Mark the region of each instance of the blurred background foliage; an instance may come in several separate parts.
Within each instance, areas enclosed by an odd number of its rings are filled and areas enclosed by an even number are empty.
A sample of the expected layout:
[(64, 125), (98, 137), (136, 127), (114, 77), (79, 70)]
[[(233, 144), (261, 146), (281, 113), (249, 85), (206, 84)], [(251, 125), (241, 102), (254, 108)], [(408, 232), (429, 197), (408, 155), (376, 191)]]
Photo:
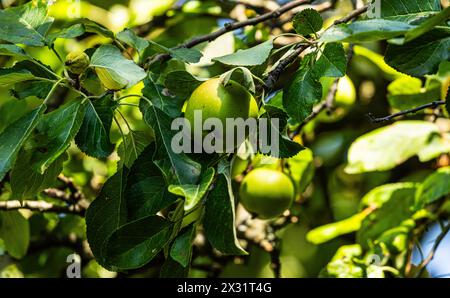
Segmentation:
[[(344, 170), (350, 145), (360, 136), (382, 126), (369, 121), (365, 114), (383, 115), (406, 107), (401, 105), (400, 97), (424, 89), (420, 80), (404, 76), (383, 62), (384, 43), (369, 43), (356, 47), (347, 75), (339, 84), (336, 110), (329, 115), (324, 111), (306, 126), (302, 142), (311, 150), (301, 171), (301, 177), (307, 177), (298, 212), (299, 221), (276, 232), (282, 238), (281, 255), (283, 277), (316, 277), (335, 255), (338, 248), (355, 243), (355, 235), (348, 234), (321, 244), (314, 244), (307, 240), (307, 235), (312, 229), (322, 225), (350, 218), (359, 212), (362, 198), (371, 190), (380, 185), (397, 182), (420, 182), (436, 168), (449, 165), (450, 159), (448, 154), (424, 163), (413, 157), (392, 170), (377, 172), (348, 174)], [(254, 6), (235, 8), (235, 1), (208, 0), (204, 1), (148, 0), (95, 0), (85, 1), (57, 0), (50, 8), (50, 13), (56, 20), (56, 26), (69, 24), (74, 17), (88, 18), (103, 25), (116, 33), (133, 26), (140, 35), (169, 47), (179, 44), (195, 36), (211, 32), (226, 22), (255, 15), (276, 4), (271, 1), (256, 0), (251, 2)], [(137, 271), (114, 273), (101, 268), (87, 251), (84, 219), (75, 215), (46, 214), (18, 211), (9, 214), (23, 219), (22, 224), (13, 226), (20, 238), (19, 247), (6, 249), (0, 236), (0, 277), (57, 277), (65, 275), (68, 255), (75, 252), (82, 256), (82, 277), (145, 277), (158, 275), (151, 264)], [(196, 76), (205, 78), (215, 76), (229, 70), (225, 65), (211, 62), (211, 58), (233, 53), (237, 49), (249, 48), (272, 35), (281, 33), (279, 29), (261, 24), (223, 35), (215, 41), (197, 46), (205, 55), (199, 63), (187, 66), (175, 60), (170, 61), (166, 71), (186, 70)], [(76, 146), (72, 145), (62, 174), (72, 178), (90, 200), (97, 195), (102, 184), (115, 173), (119, 158), (116, 153), (106, 159), (98, 160), (82, 153)], [(219, 277), (273, 277), (270, 267), (270, 255), (258, 247), (251, 247), (249, 257), (227, 258)], [(32, 97), (19, 101), (6, 88), (0, 87), (0, 131), (40, 103), (38, 99)], [(76, 39), (57, 39), (56, 50), (63, 56), (72, 51), (88, 49), (109, 41), (104, 37), (94, 34), (86, 34)], [(436, 276), (450, 273), (450, 244), (447, 240), (428, 269)], [(49, 49), (26, 47), (29, 54), (58, 71), (62, 71), (62, 65)], [(152, 134), (145, 125), (138, 110), (132, 107), (122, 106), (121, 110), (134, 130)], [(335, 9), (322, 14), (329, 24), (352, 10), (350, 0), (339, 0)], [(190, 275), (194, 277), (207, 277), (201, 267), (214, 261), (208, 256), (199, 255), (194, 258)], [(119, 141), (122, 136), (115, 122), (112, 131), (112, 143)], [(139, 84), (130, 90), (123, 91), (123, 95), (139, 93), (143, 85)], [(3, 7), (20, 4), (27, 1), (1, 0)], [(9, 198), (8, 185), (2, 185), (5, 191), (0, 196), (1, 201)], [(422, 250), (428, 250), (431, 236), (427, 233)], [(9, 66), (14, 62), (3, 57), (0, 61), (1, 66)], [(449, 119), (440, 118), (439, 125), (449, 127)], [(441, 92), (428, 83), (427, 93)], [(137, 104), (139, 99), (128, 98), (126, 103)], [(281, 85), (289, 79), (289, 74), (281, 79)], [(324, 89), (330, 88), (331, 82), (324, 82)], [(420, 104), (424, 97), (418, 97), (414, 104)], [(423, 113), (411, 117), (423, 119)], [(123, 130), (128, 126), (123, 122), (119, 122)], [(419, 261), (417, 250), (413, 260)], [(289, 32), (289, 23), (282, 28)], [(404, 90), (406, 85), (415, 90)]]

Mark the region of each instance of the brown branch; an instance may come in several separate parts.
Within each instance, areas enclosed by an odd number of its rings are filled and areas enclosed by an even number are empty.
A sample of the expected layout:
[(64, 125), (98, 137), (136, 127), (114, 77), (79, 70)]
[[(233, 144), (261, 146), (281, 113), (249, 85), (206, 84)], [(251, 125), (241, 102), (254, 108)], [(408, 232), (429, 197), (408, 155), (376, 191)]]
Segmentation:
[(441, 105), (445, 105), (447, 103), (444, 101), (436, 101), (426, 104), (410, 109), (405, 110), (383, 117), (376, 118), (371, 112), (367, 115), (373, 123), (379, 123), (383, 122), (390, 121), (398, 117), (419, 112), (420, 111), (429, 108), (431, 108), (435, 109)]
[(344, 23), (346, 23), (358, 17), (362, 14), (368, 11), (369, 5), (365, 5), (364, 7), (358, 8), (354, 10), (346, 16), (334, 22), (334, 25), (338, 25)]
[(73, 180), (61, 174), (61, 175), (58, 176), (58, 180), (62, 182), (64, 184), (62, 188), (63, 189), (68, 189), (70, 193), (71, 194), (67, 197), (67, 201), (71, 203), (76, 203), (81, 201), (85, 199), (85, 197), (80, 188), (74, 184)]
[(207, 41), (212, 41), (225, 34), (232, 31), (249, 26), (255, 25), (269, 20), (274, 19), (279, 17), (290, 10), (302, 5), (309, 4), (313, 1), (311, 0), (295, 0), (297, 1), (292, 1), (271, 12), (261, 15), (257, 17), (246, 20), (241, 22), (227, 23), (223, 27), (216, 31), (206, 35), (201, 36), (194, 38), (189, 41), (178, 46), (177, 48), (185, 47), (190, 48), (197, 45)]
[(286, 68), (298, 58), (298, 56), (310, 46), (309, 44), (299, 44), (294, 47), (294, 48), (291, 54), (290, 54), (285, 58), (279, 61), (278, 65), (271, 71), (269, 73), (264, 83), (264, 88), (268, 91), (272, 90), (282, 73), (285, 69)]
[[(225, 34), (232, 31), (249, 26), (258, 24), (269, 20), (278, 18), (283, 14), (299, 6), (309, 4), (313, 1), (311, 0), (295, 0), (297, 1), (292, 1), (271, 12), (269, 12), (259, 16), (241, 22), (227, 23), (223, 27), (218, 30), (208, 34), (196, 37), (182, 44), (178, 45), (175, 49), (180, 48), (190, 48), (207, 41), (212, 41)], [(147, 66), (159, 61), (164, 61), (170, 58), (170, 54), (164, 53), (166, 54), (159, 54), (153, 57), (147, 64)]]
[(86, 209), (85, 207), (79, 204), (72, 205), (68, 206), (63, 206), (57, 205), (44, 201), (27, 201), (12, 200), (8, 201), (0, 201), (0, 210), (7, 211), (23, 209), (27, 209), (33, 211), (45, 212), (58, 213), (68, 213), (77, 215), (84, 216)]

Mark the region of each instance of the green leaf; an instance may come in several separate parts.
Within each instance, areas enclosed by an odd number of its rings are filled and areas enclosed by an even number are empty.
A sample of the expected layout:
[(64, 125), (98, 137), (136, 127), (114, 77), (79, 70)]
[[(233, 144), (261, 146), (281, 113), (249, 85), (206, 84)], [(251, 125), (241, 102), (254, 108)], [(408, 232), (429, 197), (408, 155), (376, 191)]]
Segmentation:
[(434, 29), (426, 34), (403, 45), (388, 45), (384, 60), (391, 66), (399, 71), (413, 76), (420, 77), (429, 74), (434, 74), (438, 69), (439, 64), (450, 59), (450, 53), (449, 49), (450, 45), (450, 35), (449, 31), (441, 29)]
[(117, 39), (123, 42), (132, 47), (138, 51), (139, 55), (142, 55), (145, 51), (149, 45), (149, 41), (136, 35), (134, 31), (127, 28), (122, 31), (116, 34)]
[(159, 216), (149, 216), (123, 225), (112, 234), (106, 246), (107, 260), (111, 267), (116, 270), (135, 269), (143, 266), (153, 259), (168, 243), (170, 239), (171, 230), (173, 223)]
[(185, 267), (181, 266), (178, 262), (173, 259), (172, 257), (168, 256), (161, 269), (159, 277), (162, 278), (187, 278), (189, 274), (189, 267)]
[(30, 240), (30, 229), (28, 220), (18, 211), (7, 211), (5, 212), (0, 212), (0, 237), (3, 241), (7, 252), (14, 258), (19, 259), (23, 258), (27, 252)]
[(308, 233), (306, 237), (308, 241), (316, 245), (322, 244), (342, 235), (354, 232), (360, 229), (362, 222), (370, 212), (364, 211), (344, 220), (337, 222), (318, 227), (312, 230)]
[(392, 192), (391, 195), (385, 203), (378, 209), (373, 212), (363, 220), (361, 227), (357, 234), (357, 241), (362, 247), (366, 249), (386, 231), (399, 226), (404, 221), (411, 218), (413, 216), (414, 212), (415, 193), (417, 188), (414, 186), (407, 188), (400, 188)]
[(235, 53), (215, 58), (213, 60), (227, 65), (238, 66), (254, 66), (261, 65), (266, 62), (270, 55), (271, 51), (273, 48), (273, 40), (271, 39), (258, 45), (248, 49), (243, 50), (239, 50)]
[(417, 27), (408, 31), (405, 35), (405, 41), (408, 42), (413, 40), (432, 30), (434, 27), (443, 23), (449, 18), (450, 18), (450, 7), (447, 7), (446, 9), (428, 19)]
[(58, 31), (48, 34), (47, 39), (47, 43), (50, 44), (54, 43), (56, 39), (61, 38), (66, 39), (70, 39), (75, 38), (81, 36), (87, 32), (94, 33), (98, 34), (111, 39), (115, 39), (114, 33), (105, 27), (89, 19), (81, 18), (82, 19), (77, 19), (75, 24), (70, 25), (70, 26)]
[(58, 175), (63, 171), (63, 164), (68, 158), (68, 154), (63, 154), (53, 163), (49, 167), (43, 174), (38, 173), (32, 170), (30, 163), (32, 156), (32, 152), (29, 150), (23, 150), (20, 155), (17, 162), (11, 172), (11, 186), (12, 194), (11, 199), (20, 200), (32, 199), (36, 197), (38, 193), (46, 189), (55, 185), (57, 180)]
[(48, 17), (47, 14), (46, 4), (38, 1), (36, 6), (34, 2), (30, 2), (21, 6), (0, 10), (0, 40), (2, 40), (18, 44), (25, 44), (31, 46), (44, 46), (46, 41), (45, 36), (53, 22), (53, 18)]
[(302, 122), (312, 113), (314, 105), (320, 101), (322, 97), (322, 85), (313, 75), (309, 67), (304, 67), (297, 72), (292, 83), (283, 90), (283, 106), (290, 117), (300, 123)]
[[(220, 81), (225, 87), (235, 74), (234, 81), (238, 82), (239, 83), (245, 87), (251, 92), (255, 93), (256, 91), (256, 87), (254, 81), (253, 76), (250, 70), (244, 67), (236, 67), (224, 73), (220, 76)], [(242, 77), (236, 77), (237, 71), (241, 71)]]
[(129, 169), (135, 161), (149, 144), (154, 140), (153, 136), (152, 136), (145, 132), (141, 131), (131, 131), (126, 135), (124, 136), (123, 140), (119, 146), (117, 150), (120, 159), (118, 163), (118, 168), (123, 168), (121, 167), (125, 166)]
[(31, 59), (31, 58), (21, 47), (11, 44), (0, 44), (0, 56), (10, 56), (16, 58), (27, 59)]
[(61, 38), (66, 39), (70, 39), (78, 37), (82, 35), (86, 32), (86, 27), (82, 24), (78, 23), (70, 26), (61, 30), (51, 33), (47, 36), (47, 39), (49, 44), (53, 44), (56, 39)]
[(408, 182), (402, 183), (395, 183), (382, 185), (375, 188), (368, 192), (361, 200), (361, 208), (365, 208), (369, 207), (375, 209), (379, 208), (385, 203), (390, 200), (394, 192), (396, 192), (402, 189), (407, 189), (414, 188), (416, 184)]
[(394, 80), (388, 87), (388, 99), (391, 106), (396, 109), (403, 110), (410, 109), (433, 101), (440, 100), (441, 94), (441, 84), (439, 83), (429, 81), (427, 85), (423, 87), (421, 79), (405, 76)]
[[(287, 124), (288, 117), (287, 113), (283, 110), (277, 107), (268, 104), (264, 106), (266, 113), (261, 116), (261, 118), (267, 118), (270, 125), (268, 128), (266, 136), (258, 136), (261, 137), (266, 137), (267, 146), (271, 148), (270, 152), (265, 152), (263, 153), (277, 158), (290, 158), (294, 156), (304, 149), (304, 147), (288, 138), (283, 132)], [(272, 130), (274, 130), (274, 135), (278, 136), (278, 148), (276, 148), (275, 144), (272, 144)], [(278, 119), (279, 124), (277, 127), (276, 123), (271, 119)], [(259, 140), (260, 142), (263, 140)]]
[(119, 49), (114, 46), (110, 45), (102, 45), (96, 50), (91, 58), (91, 62), (90, 67), (101, 69), (105, 70), (108, 74), (116, 80), (126, 82), (125, 88), (129, 88), (135, 85), (141, 81), (146, 77), (145, 71), (137, 65), (131, 60), (125, 58), (122, 54)]
[(79, 99), (71, 103), (69, 103), (50, 113), (44, 115), (36, 126), (36, 132), (34, 136), (35, 142), (33, 148), (35, 150), (32, 159), (32, 165), (33, 169), (42, 174), (61, 154), (65, 152), (76, 135), (83, 121), (86, 105)]
[(154, 74), (150, 73), (144, 81), (144, 90), (143, 88), (142, 93), (146, 98), (150, 99), (153, 104), (161, 110), (171, 117), (178, 117), (181, 113), (182, 108), (185, 98), (178, 96), (170, 94), (167, 89), (164, 88), (164, 86), (158, 84), (156, 76)]
[(357, 45), (356, 46), (355, 44), (354, 49), (355, 56), (359, 56), (363, 57), (367, 59), (378, 67), (389, 79), (393, 79), (405, 76), (407, 75), (401, 73), (397, 71), (387, 64), (384, 60), (384, 56), (381, 55), (365, 47)]
[(20, 82), (27, 81), (31, 80), (35, 78), (33, 74), (30, 72), (26, 70), (16, 70), (13, 68), (8, 68), (4, 69), (0, 69), (0, 87), (4, 87), (10, 85)]
[(233, 192), (231, 188), (229, 165), (220, 164), (219, 166), (217, 179), (214, 188), (209, 194), (207, 198), (203, 223), (206, 237), (214, 248), (215, 248), (225, 255), (245, 255), (247, 254), (240, 245), (236, 237), (235, 218), (235, 209)]
[(409, 238), (413, 229), (414, 229), (416, 225), (414, 219), (406, 219), (397, 226), (394, 227), (383, 232), (374, 242), (375, 245), (380, 245), (381, 243), (386, 246), (389, 251), (394, 254), (399, 254), (399, 253), (407, 251), (409, 244)]
[(299, 194), (303, 193), (312, 180), (314, 176), (315, 169), (314, 162), (314, 158), (312, 150), (305, 147), (302, 151), (293, 157), (287, 160), (291, 174), (290, 176), (295, 183), (296, 189), (296, 193)]
[(323, 24), (323, 20), (320, 14), (314, 9), (305, 9), (295, 15), (293, 20), (293, 24), (294, 28), (297, 33), (305, 36), (316, 33), (321, 30)]
[(213, 180), (215, 172), (214, 168), (208, 168), (205, 173), (201, 175), (199, 184), (195, 185), (170, 185), (168, 189), (172, 193), (176, 195), (181, 196), (185, 198), (184, 209), (186, 211), (193, 209), (201, 200), (207, 192)]
[(173, 151), (171, 144), (172, 140), (176, 133), (176, 132), (171, 129), (172, 118), (157, 107), (141, 99), (140, 109), (143, 114), (145, 122), (154, 130), (156, 141), (156, 151), (153, 160), (163, 173), (169, 184), (195, 184), (198, 180), (201, 170), (201, 165), (188, 157), (185, 153), (177, 154)]
[(140, 37), (136, 35), (133, 31), (129, 29), (125, 29), (117, 34), (117, 38), (128, 45), (136, 49), (141, 56), (146, 50), (149, 46), (156, 51), (160, 53), (165, 53), (171, 55), (173, 58), (178, 59), (186, 63), (195, 63), (199, 62), (202, 57), (202, 53), (198, 50), (193, 48), (187, 48), (183, 47), (170, 49), (152, 40), (148, 40)]
[(360, 137), (351, 145), (348, 155), (348, 164), (345, 171), (350, 174), (354, 174), (368, 172), (389, 170), (397, 166), (412, 157), (419, 154), (432, 140), (432, 136), (439, 133), (439, 129), (435, 124), (423, 121), (400, 121), (396, 123), (373, 131)]
[(77, 19), (77, 23), (80, 23), (84, 25), (86, 32), (89, 32), (98, 34), (114, 40), (115, 39), (115, 35), (113, 32), (102, 25), (91, 20), (84, 18), (80, 18), (82, 19)]
[(50, 67), (42, 64), (38, 61), (33, 62), (31, 61), (25, 60), (16, 63), (12, 68), (19, 72), (21, 71), (25, 72), (29, 72), (33, 75), (35, 80), (29, 81), (25, 81), (16, 83), (11, 91), (14, 97), (21, 99), (25, 99), (29, 97), (36, 97), (40, 99), (44, 99), (48, 94), (52, 88), (55, 82), (41, 80), (41, 78), (48, 80), (52, 80), (56, 82), (57, 79), (55, 75), (50, 72)]
[(331, 27), (321, 36), (320, 41), (328, 43), (333, 42), (365, 42), (389, 39), (399, 36), (403, 34), (414, 27), (414, 26), (402, 22), (377, 19), (357, 21), (349, 24), (341, 24)]
[(314, 73), (317, 78), (326, 77), (342, 77), (346, 74), (347, 64), (347, 57), (343, 45), (339, 43), (328, 43), (325, 47), (321, 54), (321, 55), (314, 65), (313, 70)]
[(113, 176), (106, 181), (99, 195), (90, 205), (86, 213), (86, 234), (89, 245), (98, 263), (104, 267), (109, 269), (105, 248), (107, 242), (113, 232), (126, 223), (127, 217), (126, 203), (124, 193), (128, 172), (126, 169), (121, 169)]
[(15, 162), (20, 149), (38, 123), (46, 109), (46, 107), (42, 105), (27, 114), (6, 128), (0, 135), (0, 181), (4, 178), (6, 173), (11, 169)]
[(435, 172), (427, 177), (425, 181), (421, 185), (418, 189), (416, 195), (416, 201), (419, 207), (423, 208), (427, 205), (432, 203), (441, 198), (450, 194), (450, 167), (444, 167), (439, 169)]
[(202, 57), (202, 53), (198, 50), (193, 48), (177, 48), (175, 49), (170, 49), (169, 52), (173, 58), (175, 58), (187, 63), (198, 63)]
[(27, 81), (16, 83), (13, 89), (10, 89), (11, 94), (17, 99), (22, 100), (32, 97), (37, 99), (44, 100), (53, 87), (53, 83), (39, 80), (35, 80), (31, 81)]
[(96, 158), (107, 158), (113, 151), (115, 146), (111, 143), (110, 136), (110, 131), (114, 114), (114, 111), (118, 104), (114, 101), (111, 93), (93, 101), (88, 100), (86, 106), (86, 111), (84, 115), (83, 122), (75, 139), (76, 143), (80, 150), (87, 154)]
[(440, 0), (401, 0), (397, 1), (385, 0), (380, 0), (381, 16), (382, 19), (387, 19), (405, 22), (410, 23), (418, 23), (423, 19), (428, 17), (436, 13), (441, 10)]
[(191, 226), (182, 231), (179, 235), (175, 240), (170, 250), (170, 257), (181, 265), (185, 268), (189, 265), (192, 255), (193, 243), (196, 233), (195, 225), (191, 225)]
[(170, 90), (170, 92), (175, 94), (181, 97), (186, 98), (202, 83), (202, 80), (197, 79), (188, 72), (184, 71), (175, 71), (168, 73), (165, 79), (164, 85)]
[(125, 191), (125, 196), (127, 199), (128, 219), (134, 220), (146, 217), (150, 215), (154, 215), (158, 212), (176, 201), (177, 197), (168, 192), (166, 183), (158, 167), (154, 164), (152, 159), (155, 149), (155, 144), (153, 143), (143, 151), (130, 169), (127, 183)]

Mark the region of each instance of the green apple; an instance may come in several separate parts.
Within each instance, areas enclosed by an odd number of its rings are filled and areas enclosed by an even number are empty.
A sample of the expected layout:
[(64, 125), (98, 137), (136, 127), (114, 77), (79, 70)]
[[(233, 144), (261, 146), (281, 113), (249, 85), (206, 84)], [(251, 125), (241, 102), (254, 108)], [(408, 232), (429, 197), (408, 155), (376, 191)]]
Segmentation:
[(267, 219), (276, 217), (282, 215), (283, 212), (291, 206), (295, 196), (295, 189), (292, 181), (287, 175), (279, 171), (265, 168), (257, 168), (247, 174), (243, 180), (239, 190), (240, 201), (242, 204), (249, 212), (257, 214), (257, 216), (263, 219)]
[[(222, 124), (224, 130), (223, 141), (225, 143), (227, 133), (226, 122), (226, 118), (241, 118), (245, 120), (258, 117), (258, 106), (256, 101), (252, 95), (241, 85), (233, 81), (229, 81), (226, 86), (221, 83), (219, 78), (214, 78), (203, 83), (194, 90), (187, 102), (185, 112), (185, 117), (191, 125), (191, 129), (194, 129), (195, 120), (194, 115), (196, 111), (202, 111), (202, 128), (205, 121), (210, 118), (218, 118)], [(241, 144), (243, 140), (235, 140), (239, 143), (234, 147), (236, 148)], [(204, 132), (203, 135), (204, 137), (209, 132)]]

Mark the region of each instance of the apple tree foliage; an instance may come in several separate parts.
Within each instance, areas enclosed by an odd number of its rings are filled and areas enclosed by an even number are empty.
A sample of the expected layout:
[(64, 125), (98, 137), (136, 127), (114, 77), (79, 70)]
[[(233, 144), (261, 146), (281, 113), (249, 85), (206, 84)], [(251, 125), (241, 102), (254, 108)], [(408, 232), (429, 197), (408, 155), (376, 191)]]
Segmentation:
[[(281, 253), (281, 276), (302, 276), (299, 271), (289, 270), (290, 256), (302, 263), (307, 276), (356, 277), (418, 276), (424, 269), (411, 264), (411, 254), (429, 224), (445, 221), (450, 215), (450, 103), (448, 93), (450, 78), (450, 9), (446, 1), (432, 0), (381, 1), (379, 16), (371, 19), (364, 12), (333, 22), (355, 10), (350, 1), (302, 1), (295, 14), (289, 9), (249, 26), (232, 28), (238, 4), (214, 1), (186, 1), (179, 7), (170, 1), (147, 23), (113, 31), (99, 21), (86, 18), (68, 19), (54, 13), (45, 1), (14, 1), (12, 6), (0, 10), (0, 258), (8, 261), (0, 270), (3, 276), (57, 276), (66, 266), (65, 257), (75, 251), (83, 256), (83, 274), (97, 276), (104, 271), (167, 277), (202, 276), (198, 268), (221, 266), (224, 276), (233, 266), (233, 260), (259, 258), (261, 264), (269, 262), (261, 254)], [(280, 152), (275, 157), (256, 155), (276, 162), (295, 182), (297, 198), (287, 217), (264, 222), (273, 232), (273, 247), (264, 252), (261, 244), (239, 230), (237, 183), (230, 171), (232, 158), (253, 159), (254, 151), (235, 154), (176, 154), (171, 147), (173, 118), (181, 117), (184, 102), (204, 78), (217, 76), (225, 83), (235, 79), (253, 93), (260, 105), (260, 117), (279, 118), (283, 124), (279, 132)], [(345, 104), (333, 100), (332, 84), (345, 76), (351, 77), (357, 87), (358, 101)], [(86, 71), (78, 77), (64, 68), (64, 57), (71, 49), (82, 49), (91, 59)], [(380, 124), (370, 121), (366, 114), (392, 113), (434, 103), (427, 107)], [(251, 19), (268, 12), (266, 8), (250, 6), (236, 18)], [(105, 77), (120, 86), (115, 90), (105, 89)], [(101, 3), (81, 1), (91, 8)], [(256, 165), (251, 163), (242, 173)]]

